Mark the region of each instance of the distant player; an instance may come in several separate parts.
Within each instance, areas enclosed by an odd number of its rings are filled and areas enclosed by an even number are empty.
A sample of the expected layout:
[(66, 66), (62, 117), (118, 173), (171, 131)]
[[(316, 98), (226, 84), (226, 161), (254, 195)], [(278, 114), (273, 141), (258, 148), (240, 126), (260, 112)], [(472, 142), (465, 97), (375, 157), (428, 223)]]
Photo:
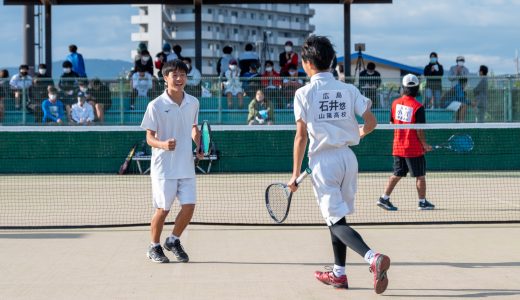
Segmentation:
[[(426, 200), (426, 182), (425, 178), (426, 170), (425, 152), (431, 151), (432, 147), (427, 143), (423, 130), (405, 129), (396, 129), (394, 132), (393, 151), (394, 161), (393, 167), (394, 171), (387, 184), (384, 193), (379, 199), (377, 205), (383, 209), (393, 211), (398, 209), (390, 201), (390, 196), (394, 188), (400, 180), (410, 172), (411, 176), (416, 178), (416, 186), (419, 198), (418, 209), (423, 210), (429, 210), (434, 209), (434, 205)], [(414, 74), (408, 74), (402, 79), (403, 91), (403, 96), (393, 102), (391, 110), (390, 122), (396, 124), (421, 124), (426, 122), (424, 106), (415, 99), (419, 90), (419, 80)]]
[(165, 249), (173, 252), (179, 262), (188, 262), (189, 258), (180, 242), (181, 235), (189, 223), (194, 213), (196, 198), (196, 186), (194, 164), (192, 148), (192, 139), (199, 149), (200, 133), (197, 126), (199, 109), (199, 102), (196, 98), (185, 93), (184, 90), (187, 80), (188, 67), (180, 60), (176, 59), (165, 63), (162, 72), (167, 88), (165, 92), (148, 104), (141, 126), (146, 132), (147, 143), (152, 147), (151, 172), (153, 203), (156, 210), (151, 222), (151, 244), (146, 255), (154, 262), (163, 263), (169, 262), (160, 244), (160, 237), (166, 218), (175, 199), (178, 198), (181, 208), (175, 220), (173, 231), (164, 244)]
[[(294, 99), (294, 112), (297, 126), (294, 144), (293, 175), (288, 185), (294, 193), (298, 189), (294, 182), (300, 173), (303, 158), (308, 139), (310, 140), (308, 153), (314, 192), (322, 214), (330, 230), (335, 261), (332, 271), (326, 272), (315, 271), (315, 277), (325, 284), (340, 288), (349, 288), (345, 270), (347, 246), (362, 256), (370, 266), (370, 271), (374, 273), (374, 291), (379, 294), (385, 291), (388, 284), (387, 271), (391, 265), (389, 257), (371, 250), (356, 231), (347, 224), (345, 216), (354, 212), (354, 203), (357, 186), (358, 163), (355, 154), (349, 147), (358, 144), (360, 140), (374, 129), (377, 123), (370, 109), (371, 101), (363, 96), (357, 88), (334, 79), (330, 67), (335, 54), (332, 44), (326, 37), (312, 35), (305, 40), (302, 50), (302, 66), (311, 80), (309, 84), (297, 90)], [(355, 115), (361, 116), (364, 120), (364, 126), (359, 127)]]

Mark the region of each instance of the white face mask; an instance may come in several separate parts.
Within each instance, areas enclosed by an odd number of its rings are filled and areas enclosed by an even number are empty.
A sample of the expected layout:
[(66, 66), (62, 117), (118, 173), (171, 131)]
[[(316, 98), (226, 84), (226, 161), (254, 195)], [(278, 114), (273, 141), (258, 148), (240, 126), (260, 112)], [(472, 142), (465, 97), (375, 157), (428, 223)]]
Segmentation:
[(229, 65), (229, 69), (231, 70), (235, 70), (237, 66), (235, 65)]
[(66, 73), (70, 73), (71, 72), (71, 68), (63, 68), (63, 72)]
[(83, 105), (85, 102), (85, 98), (81, 97), (78, 97), (78, 104)]
[(376, 72), (368, 70), (367, 69), (367, 74), (372, 75)]
[(48, 97), (49, 95), (49, 99), (53, 101), (57, 99), (57, 95), (53, 94), (49, 94)]
[(458, 61), (457, 64), (459, 66), (464, 66), (464, 61)]
[(285, 46), (285, 51), (287, 52), (291, 52), (292, 51), (292, 47), (290, 46)]
[(146, 62), (151, 58), (148, 56), (143, 56), (142, 59), (145, 63)]
[(46, 73), (46, 69), (39, 69), (38, 71), (40, 75), (45, 75)]
[(289, 74), (292, 76), (297, 74), (297, 71), (289, 71)]
[(80, 91), (85, 92), (89, 89), (86, 87), (80, 87)]
[(271, 67), (266, 67), (266, 69), (264, 69), (268, 72), (270, 72), (274, 69)]

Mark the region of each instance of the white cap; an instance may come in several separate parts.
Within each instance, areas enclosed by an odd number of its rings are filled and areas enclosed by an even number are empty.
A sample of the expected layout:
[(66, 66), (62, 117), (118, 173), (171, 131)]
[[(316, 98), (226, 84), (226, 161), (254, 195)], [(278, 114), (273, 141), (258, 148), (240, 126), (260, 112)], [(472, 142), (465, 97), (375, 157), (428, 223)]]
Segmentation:
[(411, 74), (407, 74), (407, 75), (403, 77), (402, 84), (405, 87), (414, 87), (419, 85), (419, 80), (416, 75)]

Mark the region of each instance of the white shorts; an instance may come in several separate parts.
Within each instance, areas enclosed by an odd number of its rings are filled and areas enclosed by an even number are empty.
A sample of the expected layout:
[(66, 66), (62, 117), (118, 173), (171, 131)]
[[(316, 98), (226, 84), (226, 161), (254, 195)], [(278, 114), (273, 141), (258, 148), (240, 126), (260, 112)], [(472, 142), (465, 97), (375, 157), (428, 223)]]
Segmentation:
[(313, 189), (316, 197), (323, 217), (329, 226), (334, 224), (347, 215), (354, 213), (354, 204), (357, 187), (358, 161), (354, 153), (349, 147), (345, 148), (321, 151), (312, 155), (309, 159), (309, 166), (312, 170), (311, 176), (313, 184)]
[(160, 179), (152, 177), (153, 206), (156, 208), (161, 208), (168, 211), (170, 210), (175, 198), (178, 198), (180, 205), (191, 204), (196, 204), (196, 178), (174, 179)]

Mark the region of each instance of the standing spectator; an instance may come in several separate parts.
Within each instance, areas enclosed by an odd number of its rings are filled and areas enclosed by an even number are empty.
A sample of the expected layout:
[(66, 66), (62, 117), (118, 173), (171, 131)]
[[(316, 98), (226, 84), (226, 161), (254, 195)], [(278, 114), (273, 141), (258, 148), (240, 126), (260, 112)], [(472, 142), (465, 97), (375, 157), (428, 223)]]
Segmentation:
[[(292, 108), (292, 101), (288, 100), (293, 98), (296, 91), (298, 89), (304, 85), (304, 81), (300, 78), (298, 72), (297, 65), (290, 65), (288, 72), (289, 76), (284, 78), (283, 83), (284, 98), (279, 104), (278, 108)], [(286, 101), (287, 103), (283, 102)]]
[(143, 97), (148, 98), (148, 92), (152, 89), (153, 85), (152, 76), (148, 73), (140, 66), (133, 75), (132, 78), (132, 87), (133, 89), (130, 102), (130, 109), (133, 110), (135, 109), (135, 99), (138, 97)]
[(247, 121), (248, 125), (272, 125), (274, 120), (273, 115), (274, 109), (271, 105), (270, 101), (267, 100), (262, 90), (257, 90), (255, 97), (250, 103), (248, 107), (249, 112)]
[(141, 55), (142, 51), (147, 50), (148, 52), (147, 45), (145, 42), (140, 42), (138, 45), (136, 50), (137, 52), (136, 56), (134, 58), (134, 62), (141, 59)]
[(442, 94), (442, 77), (444, 74), (443, 66), (438, 62), (438, 56), (436, 52), (432, 52), (430, 55), (430, 60), (429, 64), (425, 66), (424, 71), (424, 76), (426, 76), (426, 83), (425, 98), (424, 103), (427, 107), (436, 108), (440, 108), (440, 101)]
[(451, 67), (449, 71), (448, 78), (451, 82), (455, 85), (459, 83), (458, 79), (462, 77), (466, 78), (469, 74), (469, 70), (464, 66), (465, 62), (465, 60), (464, 56), (458, 56), (456, 59), (456, 65), (452, 66)]
[(186, 65), (188, 67), (187, 82), (185, 89), (186, 92), (191, 95), (197, 98), (201, 98), (201, 74), (199, 70), (192, 64), (192, 60), (188, 57), (184, 57), (182, 60)]
[(22, 64), (19, 68), (19, 73), (12, 77), (9, 83), (11, 87), (14, 91), (15, 99), (15, 109), (20, 111), (21, 107), (21, 103), (24, 92), (27, 99), (24, 99), (27, 103), (23, 103), (25, 104), (29, 103), (30, 99), (30, 89), (33, 85), (32, 78), (28, 73), (29, 68), (27, 64)]
[(359, 84), (362, 92), (364, 96), (372, 100), (373, 108), (379, 107), (378, 94), (378, 89), (381, 84), (381, 77), (380, 73), (376, 69), (376, 65), (372, 62), (367, 63), (367, 69), (359, 73)]
[(225, 77), (225, 74), (229, 67), (228, 67), (231, 60), (235, 59), (232, 55), (233, 48), (229, 46), (225, 46), (222, 51), (223, 51), (223, 56), (218, 60), (217, 65), (217, 72), (220, 77)]
[(173, 48), (173, 53), (176, 55), (177, 59), (183, 60), (184, 58), (181, 53), (182, 51), (182, 47), (180, 45), (176, 44)]
[(71, 107), (76, 101), (75, 96), (77, 92), (78, 88), (78, 79), (79, 75), (72, 70), (72, 63), (69, 61), (64, 61), (62, 65), (63, 69), (63, 73), (62, 74), (59, 81), (58, 86), (61, 92), (60, 98), (63, 102), (67, 111), (67, 116), (70, 116), (70, 111)]
[[(435, 206), (426, 200), (426, 167), (425, 152), (431, 151), (432, 147), (426, 142), (424, 131), (420, 129), (394, 129), (393, 151), (394, 161), (393, 167), (395, 172), (389, 179), (383, 195), (379, 198), (377, 205), (383, 209), (393, 211), (398, 209), (390, 201), (390, 196), (397, 183), (410, 172), (411, 176), (416, 178), (416, 184), (419, 200), (418, 205), (418, 209), (423, 210), (433, 210)], [(419, 80), (415, 75), (409, 74), (403, 78), (403, 96), (393, 102), (391, 110), (390, 122), (394, 124), (421, 124), (426, 123), (425, 112), (424, 106), (416, 100), (419, 89)]]
[(149, 53), (148, 50), (142, 50), (139, 59), (134, 61), (134, 71), (137, 72), (137, 70), (142, 68), (143, 69), (151, 75), (153, 76), (153, 71), (154, 67)]
[(259, 54), (253, 51), (254, 47), (251, 43), (249, 43), (245, 45), (245, 51), (239, 54), (238, 58), (239, 66), (239, 67), (241, 71), (240, 76), (243, 77), (245, 73), (249, 71), (250, 67), (253, 63), (257, 67), (260, 63)]
[(4, 122), (3, 121), (5, 108), (4, 104), (4, 100), (8, 97), (10, 88), (9, 87), (9, 74), (8, 70), (4, 69), (0, 70), (0, 123)]
[(112, 106), (112, 102), (111, 95), (109, 87), (105, 84), (101, 82), (102, 81), (97, 78), (96, 78), (91, 81), (90, 97), (92, 101), (99, 105), (102, 105), (104, 111), (108, 111), (111, 107)]
[(298, 55), (295, 51), (294, 53), (293, 45), (292, 41), (286, 41), (285, 45), (284, 52), (280, 53), (279, 58), (279, 63), (281, 68), (279, 73), (283, 76), (288, 76), (289, 68), (292, 65), (298, 65)]
[(86, 72), (83, 56), (77, 52), (78, 49), (76, 45), (73, 44), (69, 46), (69, 52), (70, 52), (66, 59), (66, 60), (71, 62), (72, 64), (72, 71), (73, 71), (78, 74), (79, 77), (87, 77)]
[(465, 119), (467, 107), (470, 103), (470, 100), (466, 96), (465, 90), (468, 81), (467, 77), (459, 77), (455, 86), (450, 89), (443, 97), (442, 101), (446, 109), (451, 110), (456, 112), (456, 123), (465, 122)]
[(487, 107), (488, 85), (488, 76), (487, 78), (488, 71), (488, 67), (482, 64), (479, 69), (479, 75), (481, 78), (478, 84), (475, 88), (473, 92), (474, 92), (475, 100), (473, 106), (477, 108), (476, 122), (481, 123), (485, 122), (485, 115)]
[(239, 101), (239, 109), (243, 109), (243, 93), (242, 84), (240, 80), (240, 70), (235, 59), (232, 59), (229, 64), (228, 69), (225, 73), (226, 80), (224, 83), (225, 88), (224, 93), (227, 97), (228, 109), (233, 109), (233, 101), (232, 97), (237, 96)]
[(157, 53), (156, 57), (155, 66), (158, 70), (158, 75), (157, 73), (158, 78), (163, 78), (162, 74), (162, 70), (163, 66), (167, 61), (171, 61), (177, 59), (177, 55), (171, 51), (171, 46), (169, 43), (165, 43), (162, 48), (162, 52)]
[(55, 87), (51, 87), (47, 90), (49, 91), (48, 95), (48, 99), (44, 100), (42, 104), (43, 117), (42, 122), (45, 123), (52, 123), (63, 124), (65, 120), (64, 117), (64, 106), (62, 102), (58, 98), (58, 92)]
[(71, 111), (71, 117), (72, 121), (79, 125), (90, 125), (94, 120), (94, 114), (93, 107), (87, 102), (87, 98), (85, 93), (80, 91), (77, 96), (78, 102), (73, 105)]

